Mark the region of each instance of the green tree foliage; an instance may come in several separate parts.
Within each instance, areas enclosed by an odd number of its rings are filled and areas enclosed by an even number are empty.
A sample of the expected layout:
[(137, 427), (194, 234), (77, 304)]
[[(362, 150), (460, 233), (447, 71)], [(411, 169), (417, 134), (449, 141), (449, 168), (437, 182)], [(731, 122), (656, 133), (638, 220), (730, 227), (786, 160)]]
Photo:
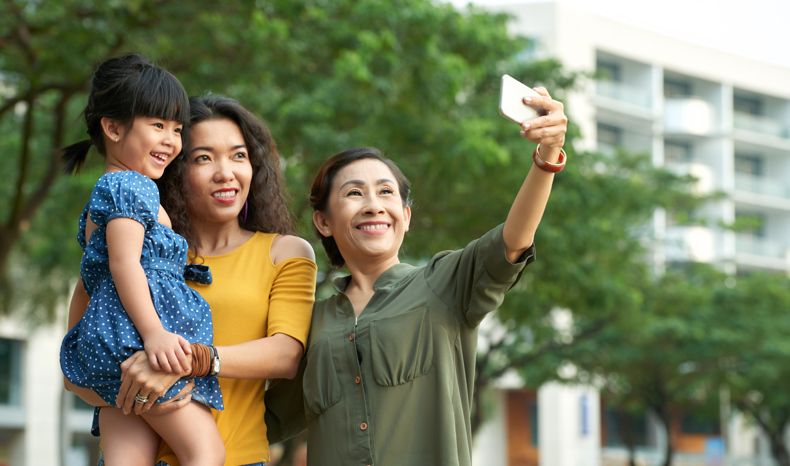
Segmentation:
[(723, 288), (718, 291), (714, 300), (717, 321), (727, 323), (712, 327), (719, 345), (717, 349), (720, 355), (724, 381), (730, 389), (732, 403), (737, 409), (751, 417), (769, 439), (772, 456), (780, 466), (790, 466), (790, 455), (784, 440), (790, 418), (790, 394), (787, 389), (790, 384), (790, 322), (786, 315), (790, 305), (790, 280), (783, 274), (754, 273), (737, 277), (737, 284), (731, 288)]
[[(514, 145), (519, 144), (518, 156), (528, 161), (530, 151), (513, 126), (496, 116), (497, 77), (505, 71), (518, 76), (527, 65), (513, 59), (527, 44), (506, 34), (504, 17), (475, 11), (459, 12), (451, 7), (418, 0), (384, 1), (260, 1), (198, 2), (187, 8), (174, 2), (140, 0), (131, 2), (65, 1), (52, 6), (19, 0), (0, 5), (0, 78), (4, 96), (0, 116), (7, 181), (0, 188), (10, 201), (0, 208), (0, 267), (6, 302), (17, 293), (16, 307), (51, 310), (51, 304), (30, 308), (37, 297), (63, 293), (77, 269), (79, 251), (73, 239), (78, 215), (98, 172), (90, 171), (75, 180), (59, 177), (55, 148), (82, 138), (84, 129), (77, 118), (94, 65), (105, 58), (127, 51), (142, 51), (176, 73), (191, 95), (210, 91), (235, 97), (270, 123), (281, 149), (294, 202), (293, 209), (309, 234), (309, 213), (305, 194), (318, 165), (332, 153), (356, 145), (376, 145), (392, 156), (414, 180), (418, 217), (415, 231), (404, 252), (419, 261), (429, 251), (458, 246), (503, 219), (506, 207), (480, 198), (492, 185), (475, 185), (492, 167), (509, 163)], [(560, 77), (556, 63), (537, 74)], [(494, 193), (502, 197), (504, 183), (494, 182)], [(565, 83), (542, 79), (550, 87)], [(475, 217), (490, 214), (496, 220)]]
[(659, 277), (643, 283), (643, 299), (635, 312), (625, 315), (609, 324), (593, 338), (566, 352), (565, 356), (581, 369), (579, 379), (604, 386), (610, 400), (623, 411), (651, 411), (660, 419), (666, 432), (665, 466), (672, 464), (674, 449), (670, 427), (673, 417), (681, 410), (685, 409), (697, 413), (713, 410), (713, 418), (718, 418), (718, 393), (720, 385), (720, 369), (719, 338), (715, 330), (722, 325), (713, 303), (713, 297), (717, 290), (725, 287), (729, 277), (707, 265), (696, 264), (680, 268), (671, 269)]
[(59, 176), (60, 166), (57, 149), (68, 143), (85, 138), (85, 130), (76, 120), (85, 100), (88, 81), (96, 64), (105, 58), (150, 42), (166, 30), (173, 31), (183, 9), (174, 3), (149, 1), (111, 2), (87, 1), (39, 2), (19, 0), (0, 2), (0, 152), (4, 168), (0, 192), (6, 201), (0, 205), (0, 284), (2, 295), (0, 312), (7, 313), (12, 309), (26, 311), (33, 324), (51, 320), (57, 298), (65, 295), (76, 275), (80, 252), (75, 240), (76, 220), (98, 174), (95, 166), (87, 171), (85, 179), (67, 179)]

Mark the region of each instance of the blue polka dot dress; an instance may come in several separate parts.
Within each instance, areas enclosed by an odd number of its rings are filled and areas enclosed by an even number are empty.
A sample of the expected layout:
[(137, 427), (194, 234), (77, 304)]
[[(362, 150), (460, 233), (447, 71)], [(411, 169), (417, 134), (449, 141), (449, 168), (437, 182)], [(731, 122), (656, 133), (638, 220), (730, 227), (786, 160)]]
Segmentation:
[[(185, 271), (188, 247), (185, 239), (157, 221), (159, 209), (159, 191), (152, 180), (134, 171), (123, 171), (106, 174), (100, 178), (80, 219), (78, 239), (84, 252), (81, 264), (81, 276), (86, 290), (91, 299), (83, 318), (66, 335), (62, 344), (60, 358), (62, 371), (68, 380), (78, 386), (92, 389), (106, 402), (114, 406), (120, 384), (120, 364), (137, 351), (144, 349), (143, 341), (123, 307), (110, 274), (106, 227), (110, 220), (121, 217), (137, 220), (146, 228), (140, 261), (146, 275), (152, 300), (165, 330), (181, 335), (191, 343), (213, 344), (213, 327), (208, 303), (185, 283), (185, 273), (190, 280), (210, 283), (210, 273), (206, 267), (201, 270), (191, 266)], [(195, 378), (193, 398), (214, 409), (223, 409), (220, 387), (216, 377)], [(161, 402), (171, 399), (184, 388), (188, 379), (181, 379), (156, 401)], [(98, 227), (88, 239), (84, 238), (88, 215)]]

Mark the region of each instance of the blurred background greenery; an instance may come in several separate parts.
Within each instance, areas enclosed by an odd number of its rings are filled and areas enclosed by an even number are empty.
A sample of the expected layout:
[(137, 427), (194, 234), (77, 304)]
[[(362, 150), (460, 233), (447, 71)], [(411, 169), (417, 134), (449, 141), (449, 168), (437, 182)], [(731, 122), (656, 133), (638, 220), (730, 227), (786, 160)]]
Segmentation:
[[(0, 194), (6, 201), (0, 204), (0, 313), (23, 319), (33, 328), (54, 321), (56, 304), (67, 299), (76, 279), (81, 251), (76, 241), (77, 219), (103, 166), (95, 153), (81, 176), (69, 178), (59, 174), (58, 148), (86, 137), (80, 117), (93, 68), (104, 59), (131, 51), (142, 52), (178, 76), (190, 95), (210, 93), (234, 97), (271, 126), (283, 160), (292, 210), (303, 236), (313, 243), (319, 262), (319, 296), (330, 292), (324, 285), (334, 276), (311, 229), (308, 189), (319, 164), (335, 152), (358, 145), (376, 145), (397, 162), (413, 183), (414, 217), (403, 248), (403, 261), (422, 263), (439, 250), (458, 248), (505, 220), (511, 202), (530, 167), (533, 146), (519, 136), (517, 127), (497, 115), (499, 79), (505, 72), (528, 84), (546, 86), (559, 101), (584, 77), (564, 70), (557, 61), (530, 59), (528, 40), (508, 35), (505, 16), (421, 0), (285, 0), (172, 2), (163, 0), (5, 1), (0, 6)], [(657, 270), (651, 260), (650, 218), (658, 207), (688, 210), (706, 200), (691, 195), (692, 180), (653, 166), (647, 154), (618, 153), (615, 157), (573, 151), (577, 131), (572, 122), (567, 144), (568, 166), (556, 179), (553, 195), (536, 239), (538, 258), (493, 318), (502, 325), (487, 326), (477, 360), (473, 428), (477, 430), (485, 418), (485, 387), (514, 368), (532, 388), (550, 380), (591, 383), (607, 391), (625, 414), (652, 411), (668, 424), (669, 409), (683, 405), (718, 411), (723, 386), (733, 406), (752, 416), (771, 438), (774, 457), (784, 466), (790, 461), (781, 438), (790, 417), (790, 338), (790, 322), (784, 316), (790, 302), (787, 277), (755, 274), (732, 276), (697, 263)], [(672, 442), (668, 442), (667, 464), (671, 464)]]

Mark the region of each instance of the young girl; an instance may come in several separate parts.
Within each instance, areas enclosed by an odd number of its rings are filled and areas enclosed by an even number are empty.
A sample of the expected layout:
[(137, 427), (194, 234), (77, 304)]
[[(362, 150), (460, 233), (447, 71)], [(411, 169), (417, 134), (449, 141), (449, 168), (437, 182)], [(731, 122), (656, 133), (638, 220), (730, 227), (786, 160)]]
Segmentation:
[[(189, 376), (213, 376), (196, 378), (191, 404), (163, 415), (145, 414), (126, 416), (115, 405), (121, 377), (120, 364), (138, 350), (144, 349), (153, 366), (175, 374), (186, 374), (190, 368), (189, 353), (211, 351), (213, 328), (208, 304), (183, 281), (188, 248), (185, 240), (169, 228), (170, 220), (160, 205), (158, 189), (154, 183), (182, 149), (182, 130), (190, 118), (187, 94), (176, 78), (135, 53), (103, 62), (92, 77), (92, 87), (84, 113), (90, 139), (64, 148), (65, 173), (78, 171), (92, 144), (107, 159), (104, 174), (98, 181), (80, 219), (79, 240), (84, 252), (81, 264), (81, 277), (70, 308), (69, 330), (62, 344), (60, 360), (64, 375), (71, 384), (93, 390), (110, 407), (103, 407), (98, 416), (106, 465), (153, 465), (160, 436), (173, 448), (182, 465), (223, 465), (225, 450), (209, 408), (224, 409), (216, 374), (218, 366), (193, 368)], [(136, 406), (154, 402), (153, 388), (141, 387), (135, 398)], [(188, 379), (183, 377), (156, 402), (170, 400), (186, 386)], [(208, 270), (192, 271), (188, 274), (195, 281), (211, 282)], [(89, 302), (82, 318), (76, 321), (89, 296)]]

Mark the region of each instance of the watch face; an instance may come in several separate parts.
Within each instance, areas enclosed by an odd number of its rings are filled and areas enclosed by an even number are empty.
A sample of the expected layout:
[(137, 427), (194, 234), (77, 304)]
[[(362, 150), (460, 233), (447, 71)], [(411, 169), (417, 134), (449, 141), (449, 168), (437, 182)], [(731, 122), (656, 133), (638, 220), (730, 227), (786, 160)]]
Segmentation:
[(213, 361), (213, 364), (212, 371), (214, 374), (218, 374), (220, 370), (221, 362), (219, 358), (215, 358)]

